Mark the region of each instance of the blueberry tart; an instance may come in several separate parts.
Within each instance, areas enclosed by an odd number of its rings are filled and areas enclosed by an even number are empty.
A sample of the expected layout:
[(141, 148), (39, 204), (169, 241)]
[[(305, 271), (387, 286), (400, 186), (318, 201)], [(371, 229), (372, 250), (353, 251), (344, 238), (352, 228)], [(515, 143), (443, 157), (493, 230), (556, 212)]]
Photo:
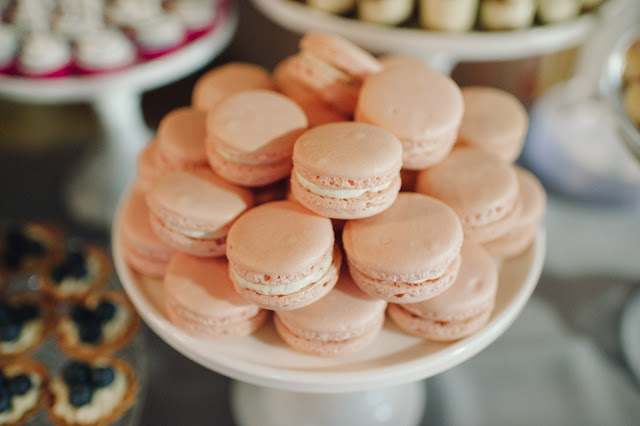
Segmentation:
[(64, 366), (60, 376), (52, 380), (49, 385), (50, 397), (48, 409), (49, 415), (54, 424), (63, 425), (100, 425), (111, 424), (121, 417), (136, 400), (138, 389), (136, 374), (130, 364), (120, 359), (100, 359), (90, 363), (74, 360)]
[(12, 358), (23, 355), (39, 346), (46, 336), (53, 323), (51, 308), (34, 293), (25, 293), (12, 296), (11, 298), (0, 301), (0, 359)]
[(140, 321), (133, 307), (124, 292), (117, 290), (111, 290), (100, 294), (94, 295), (83, 302), (71, 305), (67, 314), (60, 318), (56, 327), (56, 332), (59, 346), (63, 352), (72, 357), (84, 359), (92, 359), (111, 354), (125, 345), (134, 337), (138, 330)]
[(71, 248), (65, 251), (63, 255), (45, 263), (38, 275), (39, 280), (42, 290), (57, 300), (82, 300), (92, 293), (99, 289), (109, 280), (111, 272), (111, 262), (107, 253), (103, 248), (92, 245), (85, 245)]
[(0, 228), (0, 269), (8, 273), (27, 271), (31, 272), (36, 270), (44, 262), (59, 254), (63, 250), (64, 238), (61, 232), (54, 226), (38, 222), (25, 222), (23, 223), (8, 223)]
[(0, 367), (0, 425), (14, 425), (26, 423), (36, 414), (47, 395), (48, 372), (45, 366), (38, 362), (30, 360), (17, 360)]

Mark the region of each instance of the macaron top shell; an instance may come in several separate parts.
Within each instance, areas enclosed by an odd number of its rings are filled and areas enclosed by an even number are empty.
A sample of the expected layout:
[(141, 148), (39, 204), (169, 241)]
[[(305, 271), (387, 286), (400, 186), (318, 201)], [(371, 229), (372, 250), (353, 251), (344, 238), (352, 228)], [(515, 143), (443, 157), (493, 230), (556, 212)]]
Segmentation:
[(403, 308), (423, 318), (446, 321), (455, 320), (463, 320), (485, 311), (493, 306), (498, 284), (498, 268), (493, 259), (485, 249), (477, 243), (465, 242), (461, 250), (462, 263), (456, 279), (452, 285), (442, 293), (435, 297), (418, 303), (402, 304)]
[(519, 189), (518, 181), (514, 170), (511, 165), (495, 155), (473, 148), (457, 148), (442, 162), (419, 173), (416, 185), (416, 191), (435, 197), (445, 202), (455, 210), (464, 225), (468, 224), (476, 226), (481, 226), (495, 221), (507, 215), (517, 200)]
[(232, 221), (245, 210), (252, 205), (252, 195), (250, 191), (233, 185), (226, 182), (207, 169), (188, 172), (177, 172), (169, 173), (159, 177), (152, 186), (147, 196), (147, 201), (151, 210), (158, 216), (178, 227), (183, 227), (188, 223), (189, 228), (197, 229), (214, 230), (224, 227)]
[(330, 219), (319, 216), (296, 203), (289, 201), (277, 201), (263, 204), (250, 210), (240, 217), (231, 227), (227, 236), (227, 257), (234, 266), (252, 272), (281, 275), (293, 275), (309, 270), (334, 249), (334, 233)]
[(260, 66), (247, 63), (235, 62), (220, 66), (208, 72), (197, 81), (192, 92), (192, 105), (196, 108), (204, 110), (208, 110), (214, 107), (224, 98), (235, 93), (247, 90), (258, 89), (272, 89), (273, 86), (269, 72)]
[(435, 137), (457, 129), (462, 119), (464, 107), (462, 96), (459, 88), (452, 80), (426, 65), (421, 64), (416, 61), (389, 67), (366, 79), (362, 87), (355, 114), (355, 120), (377, 125), (384, 128), (403, 140), (418, 141)]
[(143, 247), (147, 250), (154, 252), (167, 253), (175, 250), (164, 243), (155, 233), (152, 229), (149, 220), (149, 212), (145, 198), (146, 192), (139, 188), (134, 188), (131, 193), (124, 211), (122, 219), (122, 236), (123, 240), (132, 242), (136, 246)]
[(170, 160), (185, 161), (191, 163), (201, 163), (205, 166), (207, 162), (205, 148), (206, 131), (205, 124), (206, 112), (192, 108), (183, 107), (173, 110), (163, 117), (159, 124), (157, 133), (158, 149), (162, 152), (164, 157)]
[(547, 197), (544, 188), (538, 179), (529, 171), (521, 167), (516, 166), (515, 168), (520, 190), (520, 195), (522, 202), (522, 210), (520, 216), (519, 223), (522, 225), (532, 224), (538, 222), (544, 214), (546, 209), (546, 201)]
[(242, 298), (235, 290), (228, 273), (228, 261), (224, 258), (202, 258), (179, 252), (173, 256), (167, 268), (164, 280), (165, 293), (180, 304), (186, 307), (192, 312), (199, 313), (207, 317), (234, 318), (254, 315), (259, 311), (258, 307)]
[(264, 90), (253, 90), (239, 93), (229, 97), (220, 103), (217, 108), (209, 113), (207, 117), (207, 130), (209, 137), (215, 141), (217, 150), (232, 157), (236, 156), (240, 159), (254, 159), (258, 161), (264, 161), (274, 157), (278, 159), (290, 156), (293, 150), (293, 145), (298, 136), (307, 128), (308, 124), (304, 111), (292, 100), (278, 93)]
[(454, 258), (458, 255), (463, 239), (463, 234), (460, 222), (454, 211), (439, 200), (418, 193), (400, 193), (392, 207), (375, 216), (350, 221), (345, 225), (342, 237), (344, 246), (349, 262), (362, 271), (376, 278), (385, 279), (393, 279), (399, 277), (412, 277), (416, 279), (431, 279), (439, 277)]
[[(392, 134), (382, 128), (362, 123), (350, 122), (325, 124), (309, 130), (299, 137), (294, 147), (293, 160), (297, 171), (304, 171), (305, 175), (316, 175), (347, 179), (372, 180), (378, 184), (383, 183), (396, 176), (402, 165), (402, 146), (399, 140)], [(345, 181), (343, 185), (336, 181), (336, 186), (343, 186), (350, 188), (355, 188), (354, 182)]]

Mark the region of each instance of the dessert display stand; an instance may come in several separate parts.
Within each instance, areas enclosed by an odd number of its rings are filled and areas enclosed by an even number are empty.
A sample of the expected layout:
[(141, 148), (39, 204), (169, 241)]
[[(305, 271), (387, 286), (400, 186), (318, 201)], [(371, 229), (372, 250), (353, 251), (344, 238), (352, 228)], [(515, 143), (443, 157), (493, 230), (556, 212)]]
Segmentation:
[(457, 63), (464, 61), (489, 61), (512, 60), (553, 53), (579, 45), (583, 42), (606, 21), (612, 22), (624, 12), (626, 0), (610, 0), (594, 12), (584, 14), (568, 22), (540, 26), (514, 31), (474, 31), (462, 33), (449, 33), (429, 31), (417, 28), (392, 27), (372, 24), (340, 16), (328, 14), (291, 0), (252, 0), (255, 6), (270, 19), (283, 27), (300, 34), (310, 31), (323, 31), (341, 35), (373, 53), (383, 53), (404, 54), (417, 57), (449, 75)]
[(454, 343), (435, 343), (403, 333), (387, 320), (379, 337), (372, 346), (356, 354), (339, 358), (324, 358), (296, 352), (284, 344), (270, 322), (253, 335), (241, 338), (210, 340), (191, 337), (169, 321), (165, 313), (161, 281), (140, 275), (130, 269), (123, 258), (120, 237), (121, 214), (127, 198), (125, 194), (114, 218), (112, 233), (112, 250), (117, 273), (126, 291), (142, 318), (156, 334), (183, 355), (211, 370), (234, 379), (231, 390), (231, 408), (236, 421), (242, 425), (282, 426), (307, 424), (320, 425), (353, 424), (382, 425), (410, 425), (420, 423), (424, 412), (426, 397), (423, 379), (443, 372), (467, 360), (488, 346), (508, 328), (520, 313), (534, 290), (541, 274), (546, 246), (546, 233), (541, 227), (534, 243), (524, 254), (501, 264), (495, 309), (489, 323), (478, 333)]
[(110, 225), (118, 200), (127, 183), (131, 181), (135, 173), (135, 161), (138, 153), (149, 140), (151, 133), (145, 124), (141, 108), (141, 98), (144, 91), (163, 86), (186, 76), (209, 62), (229, 44), (237, 26), (237, 7), (233, 0), (222, 0), (219, 5), (217, 20), (214, 28), (207, 34), (189, 43), (178, 50), (148, 61), (141, 62), (121, 71), (87, 76), (73, 76), (50, 79), (36, 79), (0, 74), (0, 95), (17, 101), (45, 104), (59, 104), (77, 102), (88, 102), (92, 104), (104, 130), (105, 141), (71, 173), (64, 195), (70, 213), (77, 219), (105, 227)]

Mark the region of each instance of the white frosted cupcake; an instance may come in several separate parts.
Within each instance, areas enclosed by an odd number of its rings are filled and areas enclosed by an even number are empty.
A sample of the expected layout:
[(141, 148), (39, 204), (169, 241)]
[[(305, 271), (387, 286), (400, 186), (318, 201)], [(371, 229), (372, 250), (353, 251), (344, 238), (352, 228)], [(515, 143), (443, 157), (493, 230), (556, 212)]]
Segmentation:
[(197, 37), (207, 32), (213, 28), (217, 15), (219, 3), (217, 0), (173, 0), (168, 5), (168, 11), (178, 17), (183, 23), (187, 30), (187, 36), (189, 40)]
[(311, 7), (329, 13), (338, 14), (342, 14), (347, 12), (351, 10), (355, 7), (356, 0), (306, 0), (307, 4)]
[(471, 30), (476, 20), (479, 0), (421, 0), (420, 7), (420, 22), (423, 27), (431, 30), (446, 31), (456, 31), (458, 32)]
[(482, 27), (489, 30), (505, 30), (526, 28), (532, 25), (535, 16), (536, 8), (536, 0), (482, 0), (480, 4), (479, 20)]
[(115, 0), (108, 4), (105, 11), (106, 15), (108, 21), (116, 25), (126, 28), (134, 27), (138, 23), (146, 20), (161, 13), (162, 11), (161, 2), (157, 0)]
[(548, 24), (570, 20), (576, 17), (580, 12), (582, 4), (582, 0), (537, 0), (539, 1), (537, 14), (541, 22)]
[(410, 17), (413, 11), (414, 5), (414, 0), (358, 0), (358, 16), (361, 20), (378, 24), (395, 25), (402, 23)]
[(79, 70), (84, 73), (95, 73), (119, 70), (133, 64), (136, 59), (137, 55), (136, 49), (128, 38), (120, 30), (104, 28), (92, 31), (85, 34), (77, 40), (75, 54), (76, 64)]
[(22, 43), (22, 47), (18, 56), (17, 69), (22, 74), (33, 77), (58, 77), (68, 75), (71, 69), (72, 59), (71, 48), (67, 41), (63, 38), (47, 32), (35, 32), (26, 36)]
[(134, 28), (134, 35), (138, 48), (139, 52), (143, 58), (149, 59), (160, 56), (175, 50), (181, 46), (186, 40), (186, 30), (184, 25), (180, 19), (173, 15), (164, 13), (139, 23)]

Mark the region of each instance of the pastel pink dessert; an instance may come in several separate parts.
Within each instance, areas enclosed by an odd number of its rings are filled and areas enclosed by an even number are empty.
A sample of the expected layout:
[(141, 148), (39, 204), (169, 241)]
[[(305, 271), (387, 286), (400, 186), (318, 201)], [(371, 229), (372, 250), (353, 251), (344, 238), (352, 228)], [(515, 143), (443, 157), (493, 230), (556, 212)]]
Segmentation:
[(363, 350), (374, 342), (384, 324), (387, 302), (383, 300), (372, 298), (360, 290), (354, 283), (347, 270), (343, 270), (334, 289), (323, 298), (312, 304), (295, 310), (275, 312), (274, 320), (277, 332), (288, 345), (299, 351), (321, 356), (330, 357), (342, 356)]
[(392, 207), (375, 216), (347, 222), (342, 233), (342, 239), (351, 275), (361, 289), (372, 296), (396, 303), (410, 303), (429, 299), (446, 290), (456, 278), (460, 264), (460, 249), (463, 239), (462, 227), (458, 218), (452, 209), (440, 201), (422, 194), (410, 193), (400, 193)]
[(415, 170), (425, 169), (442, 161), (449, 153), (454, 145), (463, 115), (464, 106), (460, 89), (450, 78), (427, 66), (416, 61), (407, 61), (399, 65), (390, 66), (367, 79), (362, 86), (355, 114), (355, 120), (379, 126), (389, 131), (399, 138), (403, 145), (403, 168)]
[(402, 164), (402, 145), (395, 136), (383, 129), (363, 123), (347, 122), (326, 124), (316, 127), (302, 134), (295, 143), (293, 157), (293, 169), (291, 175), (291, 190), (295, 198), (303, 205), (316, 213), (327, 217), (341, 219), (355, 219), (375, 215), (388, 208), (395, 200), (401, 186), (400, 171)]
[(145, 275), (156, 277), (164, 275), (169, 261), (176, 251), (159, 238), (152, 229), (149, 220), (149, 212), (145, 198), (145, 193), (139, 187), (135, 187), (130, 194), (123, 211), (122, 222), (120, 230), (120, 240), (124, 259), (131, 268)]
[(422, 302), (399, 305), (391, 303), (388, 308), (389, 316), (399, 328), (406, 332), (429, 340), (446, 342), (461, 339), (479, 331), (487, 324), (494, 308), (498, 282), (498, 269), (492, 258), (480, 245), (466, 241), (461, 250), (462, 264), (457, 278), (451, 287), (441, 294), (431, 299)]
[(229, 261), (229, 274), (238, 293), (250, 301), (266, 309), (279, 310), (288, 310), (300, 308), (316, 301), (327, 294), (336, 283), (341, 263), (341, 252), (335, 245), (333, 228), (330, 219), (319, 216), (300, 205), (289, 201), (278, 201), (260, 205), (250, 210), (239, 218), (231, 227), (227, 239), (227, 257)]
[(221, 101), (215, 108), (207, 113), (207, 134), (206, 151), (211, 168), (222, 177), (232, 183), (253, 187), (266, 185), (287, 177), (290, 173), (292, 165), (292, 154), (294, 142), (307, 128), (308, 124), (306, 116), (300, 107), (290, 99), (276, 92), (264, 90), (252, 90), (235, 94)]
[(158, 167), (156, 153), (158, 145), (158, 140), (154, 138), (146, 144), (146, 145), (139, 154), (136, 161), (137, 171), (137, 178), (135, 184), (145, 191), (151, 187), (153, 183), (162, 173), (161, 169)]
[(170, 246), (176, 249), (196, 256), (209, 257), (223, 256), (225, 252), (227, 233), (234, 220), (248, 208), (252, 206), (253, 200), (250, 192), (225, 182), (208, 169), (199, 169), (191, 172), (176, 172), (165, 174), (157, 179), (147, 194), (151, 226), (155, 233)]
[(512, 229), (497, 239), (482, 244), (492, 255), (502, 258), (510, 258), (518, 256), (528, 248), (534, 240), (546, 209), (546, 201), (547, 197), (544, 188), (538, 179), (530, 172), (520, 167), (515, 166), (519, 186), (519, 190), (522, 207), (515, 224)]
[(206, 129), (205, 122), (207, 114), (203, 111), (186, 107), (182, 107), (172, 111), (163, 117), (159, 124), (156, 136), (157, 143), (156, 154), (156, 167), (163, 172), (185, 170), (194, 170), (200, 168), (209, 168), (205, 149)]
[(528, 117), (525, 108), (515, 96), (502, 90), (490, 87), (479, 87), (478, 86), (461, 88), (464, 101), (464, 113), (458, 136), (457, 145), (474, 147), (495, 154), (509, 162), (516, 160), (523, 148), (528, 127)]
[(456, 148), (443, 162), (419, 173), (416, 185), (416, 192), (426, 194), (441, 200), (450, 206), (458, 215), (462, 224), (466, 239), (482, 243), (495, 239), (505, 234), (514, 227), (521, 210), (518, 179), (512, 166), (496, 155), (472, 148)]
[(251, 334), (261, 327), (268, 318), (268, 312), (245, 300), (235, 291), (228, 274), (228, 261), (224, 258), (202, 258), (191, 256), (185, 253), (178, 253), (170, 261), (164, 280), (164, 301), (170, 321), (188, 334), (198, 337), (206, 338), (239, 337)]
[(269, 72), (264, 68), (253, 64), (237, 62), (233, 62), (215, 68), (209, 71), (199, 78), (194, 86), (192, 93), (192, 107), (206, 111), (213, 108), (223, 99), (231, 95), (248, 90), (255, 90), (259, 89), (270, 90), (274, 88)]

